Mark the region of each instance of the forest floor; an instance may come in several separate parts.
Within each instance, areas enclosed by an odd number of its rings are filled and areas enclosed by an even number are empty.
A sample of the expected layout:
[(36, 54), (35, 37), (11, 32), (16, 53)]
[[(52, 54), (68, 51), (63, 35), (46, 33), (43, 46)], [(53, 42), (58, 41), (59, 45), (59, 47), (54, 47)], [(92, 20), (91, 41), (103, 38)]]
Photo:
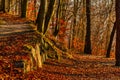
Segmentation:
[[(47, 59), (44, 63), (42, 68), (38, 68), (37, 70), (34, 70), (24, 74), (18, 71), (12, 71), (10, 65), (11, 67), (11, 60), (13, 60), (19, 57), (13, 57), (17, 55), (19, 55), (20, 56), (24, 54), (23, 47), (24, 44), (29, 44), (27, 43), (34, 44), (30, 42), (33, 41), (35, 36), (33, 35), (37, 35), (33, 32), (26, 33), (14, 34), (13, 34), (4, 37), (0, 37), (0, 80), (120, 80), (120, 67), (115, 67), (115, 59), (113, 58), (106, 58), (102, 56), (88, 55), (81, 54), (74, 51), (70, 54), (74, 57), (70, 58), (66, 57), (67, 56), (62, 56), (60, 60), (52, 59)], [(19, 19), (12, 16), (4, 15), (5, 14), (0, 14), (0, 17), (3, 21), (3, 18), (5, 22), (0, 22), (5, 25), (7, 24), (5, 23), (14, 24), (18, 24), (18, 23), (22, 24), (28, 22), (30, 22), (24, 19)], [(0, 33), (1, 35), (3, 32)]]

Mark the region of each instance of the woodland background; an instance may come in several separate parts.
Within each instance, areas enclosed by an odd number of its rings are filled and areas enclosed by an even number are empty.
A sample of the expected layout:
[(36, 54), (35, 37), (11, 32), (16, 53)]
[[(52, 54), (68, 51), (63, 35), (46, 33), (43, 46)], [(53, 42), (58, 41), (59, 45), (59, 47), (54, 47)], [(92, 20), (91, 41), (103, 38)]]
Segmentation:
[[(54, 58), (59, 60), (61, 57), (66, 56), (70, 58), (77, 53), (78, 54), (83, 55), (81, 54), (86, 54), (100, 56), (108, 58), (112, 58), (116, 59), (116, 65), (120, 65), (118, 46), (117, 49), (118, 53), (114, 51), (116, 51), (116, 43), (120, 43), (118, 42), (120, 41), (116, 42), (116, 36), (115, 31), (117, 26), (119, 27), (117, 24), (117, 20), (119, 24), (119, 17), (115, 16), (120, 16), (116, 13), (120, 11), (115, 7), (119, 7), (116, 3), (116, 1), (120, 2), (119, 0), (68, 0), (0, 0), (0, 9), (1, 13), (0, 21), (0, 25), (6, 24), (11, 25), (12, 23), (14, 24), (18, 24), (22, 22), (25, 24), (30, 24), (30, 26), (34, 27), (34, 33), (30, 33), (25, 36), (23, 36), (23, 40), (21, 40), (21, 43), (25, 43), (19, 47), (23, 47), (19, 50), (22, 50), (24, 45), (29, 51), (28, 54), (32, 54), (32, 56), (29, 56), (31, 60), (29, 63), (29, 59), (25, 62), (24, 63), (32, 64), (32, 67), (30, 65), (26, 67), (26, 71), (31, 71), (31, 68), (35, 67), (35, 66), (40, 67), (42, 67), (42, 64), (49, 58)], [(3, 53), (5, 48), (1, 48), (1, 53)], [(29, 41), (27, 43), (27, 39), (32, 40), (31, 42)], [(7, 50), (11, 51), (12, 47)], [(30, 39), (28, 37), (28, 36), (32, 37)], [(16, 38), (20, 36), (17, 36), (16, 34)], [(20, 44), (16, 44), (15, 46), (16, 46)], [(25, 53), (24, 49), (23, 52)], [(23, 41), (26, 40), (26, 42)], [(36, 63), (36, 65), (33, 64)], [(17, 48), (16, 51), (18, 50)]]

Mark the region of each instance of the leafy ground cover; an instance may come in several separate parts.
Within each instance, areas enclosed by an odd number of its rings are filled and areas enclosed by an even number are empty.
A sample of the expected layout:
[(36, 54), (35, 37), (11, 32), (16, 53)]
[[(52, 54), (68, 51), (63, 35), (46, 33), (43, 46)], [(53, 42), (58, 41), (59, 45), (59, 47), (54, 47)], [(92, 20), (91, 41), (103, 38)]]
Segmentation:
[[(22, 79), (27, 80), (119, 80), (120, 78), (120, 69), (119, 67), (115, 67), (114, 64), (114, 59), (108, 59), (101, 57), (87, 55), (73, 54), (74, 57), (72, 59), (64, 57), (59, 61), (54, 59), (50, 59), (46, 60), (44, 64), (43, 63), (43, 68), (40, 68), (36, 70), (23, 74), (24, 73), (19, 73), (14, 71), (14, 73), (11, 73), (11, 70), (8, 68), (4, 68), (4, 71), (2, 66), (2, 68), (1, 73), (0, 71), (1, 75), (1, 79), (3, 78), (7, 79), (5, 78), (10, 78), (11, 80), (13, 79), (24, 80)], [(8, 64), (7, 64), (5, 65), (10, 65)]]
[[(0, 38), (0, 79), (5, 80), (119, 80), (120, 78), (120, 68), (114, 66), (115, 64), (115, 59), (113, 58), (105, 58), (101, 56), (87, 55), (79, 54), (74, 51), (71, 54), (74, 56), (71, 58), (69, 58), (65, 56), (62, 56), (60, 60), (52, 59), (48, 59), (44, 62), (43, 67), (44, 68), (39, 68), (36, 70), (31, 71), (27, 73), (23, 73), (23, 70), (19, 69), (17, 70), (12, 68), (11, 66), (12, 66), (11, 61), (22, 58), (21, 57), (21, 56), (26, 54), (23, 48), (24, 44), (29, 44), (34, 46), (34, 41), (36, 41), (36, 36), (38, 36), (36, 33), (32, 32), (28, 32), (26, 33), (14, 34)], [(19, 18), (13, 18), (13, 15), (12, 17), (7, 15), (7, 14), (0, 14), (0, 18), (6, 22), (10, 24), (12, 20), (13, 25), (14, 24), (21, 23), (21, 24), (26, 22), (27, 21)], [(6, 17), (7, 16), (7, 19)]]
[(43, 66), (43, 68), (41, 69), (39, 69), (30, 73), (24, 75), (27, 75), (26, 79), (29, 78), (45, 80), (119, 80), (120, 78), (120, 68), (114, 66), (114, 59), (107, 59), (102, 57), (98, 57), (94, 56), (86, 55), (73, 54), (74, 58), (73, 59), (65, 58), (65, 57), (61, 59), (61, 61), (54, 60), (48, 59)]
[(5, 13), (0, 12), (0, 23), (3, 24), (16, 24), (29, 23), (31, 20), (25, 18), (21, 18), (18, 16), (16, 16)]
[[(14, 57), (15, 53), (20, 56), (25, 54), (23, 50), (22, 44), (30, 43), (33, 38), (31, 39), (30, 35), (33, 36), (33, 33), (27, 33), (25, 34), (21, 34), (3, 38), (0, 39), (0, 55), (2, 56), (0, 59), (0, 78), (8, 79), (13, 80), (11, 79), (26, 80), (119, 80), (120, 78), (120, 69), (119, 67), (115, 67), (115, 62), (114, 58), (105, 58), (101, 56), (88, 55), (78, 54), (74, 52), (72, 52), (73, 58), (68, 58), (65, 56), (61, 57), (61, 59), (59, 60), (51, 59), (47, 59), (43, 65), (43, 68), (39, 68), (39, 69), (28, 72), (23, 74), (22, 71), (18, 71), (16, 70), (12, 71), (10, 66), (11, 64), (10, 60), (16, 59), (19, 57)], [(29, 34), (29, 38), (28, 36)]]

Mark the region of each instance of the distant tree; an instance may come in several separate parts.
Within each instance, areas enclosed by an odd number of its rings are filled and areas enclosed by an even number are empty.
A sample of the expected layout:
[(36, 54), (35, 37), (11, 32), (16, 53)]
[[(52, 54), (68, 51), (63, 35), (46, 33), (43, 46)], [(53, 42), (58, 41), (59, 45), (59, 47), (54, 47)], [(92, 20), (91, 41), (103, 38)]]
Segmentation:
[(86, 25), (86, 31), (85, 42), (84, 53), (87, 54), (91, 54), (92, 50), (91, 49), (91, 38), (90, 40), (91, 32), (91, 23), (90, 14), (90, 10), (91, 0), (86, 0), (86, 16), (87, 20)]
[(116, 28), (116, 50), (115, 54), (116, 64), (114, 65), (119, 66), (120, 66), (120, 0), (116, 0), (116, 4), (115, 8), (116, 14), (116, 26), (115, 24)]
[(5, 12), (5, 0), (1, 0), (1, 11)]
[(110, 53), (112, 45), (113, 40), (114, 38), (116, 27), (116, 22), (115, 22), (111, 33), (110, 38), (109, 44), (107, 50), (106, 57), (109, 58), (110, 58)]
[(58, 36), (57, 35), (59, 31), (59, 27), (60, 27), (58, 23), (60, 21), (58, 20), (60, 17), (60, 15), (61, 11), (60, 13), (61, 9), (60, 11), (61, 4), (61, 0), (58, 0), (58, 4), (56, 14), (56, 20), (55, 29), (53, 33), (54, 36)]
[(76, 31), (77, 33), (76, 26), (77, 28), (76, 24), (77, 22), (77, 18), (78, 6), (79, 0), (74, 0), (74, 4), (73, 17), (73, 40), (75, 40), (77, 34)]
[(9, 12), (10, 6), (10, 0), (5, 0), (5, 12)]
[(27, 3), (27, 0), (21, 0), (21, 17), (24, 18), (26, 17)]

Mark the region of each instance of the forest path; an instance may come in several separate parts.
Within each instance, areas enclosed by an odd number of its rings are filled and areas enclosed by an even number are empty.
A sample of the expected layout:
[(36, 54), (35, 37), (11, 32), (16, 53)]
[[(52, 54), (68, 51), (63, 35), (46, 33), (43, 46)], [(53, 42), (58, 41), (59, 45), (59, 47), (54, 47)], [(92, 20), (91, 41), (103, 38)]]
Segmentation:
[(34, 28), (28, 24), (10, 24), (6, 25), (0, 25), (0, 37), (11, 36), (9, 35), (14, 34), (21, 33), (34, 31)]
[(15, 16), (8, 14), (4, 13), (0, 13), (0, 39), (1, 37), (10, 36), (12, 34), (16, 34), (20, 33), (21, 35), (21, 33), (34, 31), (35, 27), (35, 25), (33, 28), (33, 22), (31, 20), (24, 18), (20, 18), (19, 16)]
[(73, 54), (73, 58), (72, 59), (64, 57), (59, 61), (57, 60), (53, 60), (55, 59), (51, 60), (51, 59), (46, 60), (45, 65), (44, 63), (43, 68), (32, 72), (33, 73), (29, 73), (25, 76), (27, 76), (26, 79), (30, 79), (31, 77), (34, 78), (44, 80), (120, 80), (120, 68), (118, 67), (113, 66), (115, 65), (115, 59), (113, 58), (106, 58), (99, 56), (89, 55)]

